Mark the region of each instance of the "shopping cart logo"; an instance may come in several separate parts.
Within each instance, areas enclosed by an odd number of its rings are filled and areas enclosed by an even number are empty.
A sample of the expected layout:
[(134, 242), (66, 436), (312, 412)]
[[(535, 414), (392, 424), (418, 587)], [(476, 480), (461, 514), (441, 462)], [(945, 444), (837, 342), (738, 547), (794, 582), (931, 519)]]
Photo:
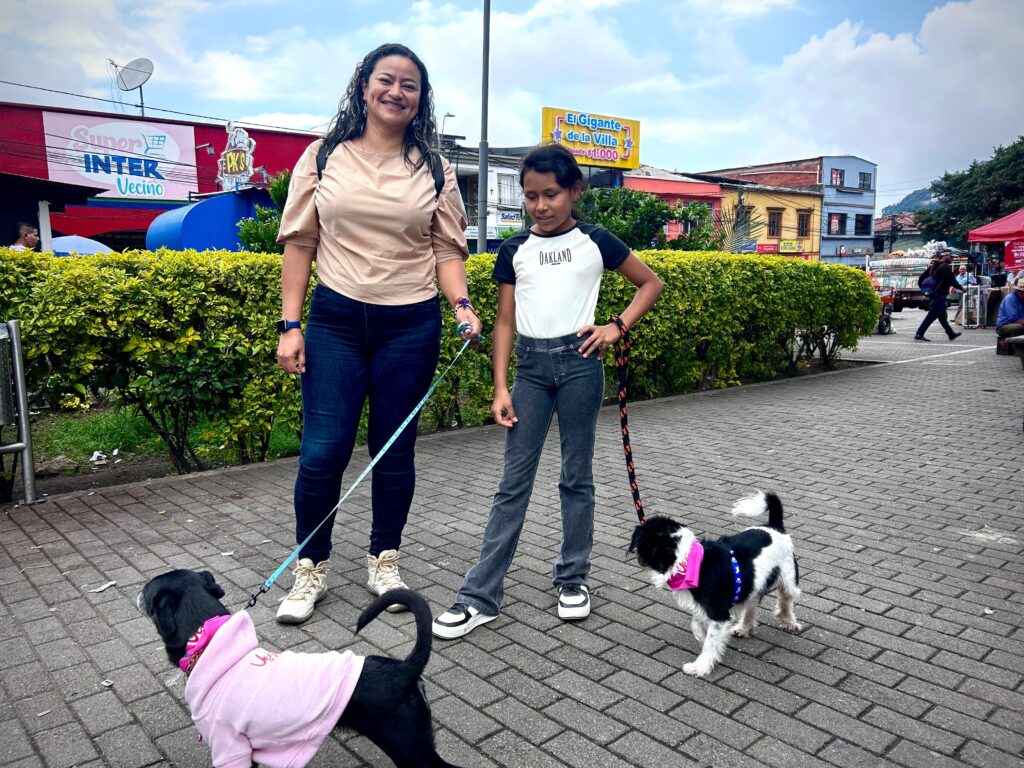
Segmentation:
[(148, 155), (153, 154), (162, 154), (166, 144), (167, 136), (163, 134), (155, 135), (149, 135), (141, 134), (145, 145), (144, 154)]

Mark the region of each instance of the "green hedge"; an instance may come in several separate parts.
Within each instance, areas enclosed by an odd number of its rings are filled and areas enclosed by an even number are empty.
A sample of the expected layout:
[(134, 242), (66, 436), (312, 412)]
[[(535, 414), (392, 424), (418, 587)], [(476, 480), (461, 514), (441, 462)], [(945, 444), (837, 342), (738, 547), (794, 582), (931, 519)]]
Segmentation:
[[(136, 408), (156, 427), (181, 472), (203, 466), (185, 436), (202, 414), (211, 419), (242, 462), (262, 459), (275, 418), (300, 428), (299, 383), (275, 366), (277, 335), (274, 326), (280, 307), (280, 255), (226, 252), (140, 252), (64, 258), (0, 249), (0, 318), (21, 320), (30, 389), (58, 408), (87, 408), (101, 392), (111, 393), (119, 403)], [(663, 280), (667, 288), (655, 308), (633, 333), (630, 397), (651, 397), (792, 374), (803, 359), (816, 357), (829, 368), (842, 348), (852, 348), (876, 323), (881, 306), (865, 275), (855, 269), (785, 258), (685, 252), (651, 251), (638, 254)], [(488, 339), (478, 349), (468, 350), (427, 406), (421, 424), (425, 431), (483, 423), (488, 417), (492, 383)], [(470, 294), (487, 331), (494, 326), (497, 290), (490, 276), (494, 256), (472, 256), (467, 265)], [(599, 322), (626, 307), (634, 288), (617, 273), (604, 278), (597, 313)], [(446, 312), (441, 368), (447, 365), (461, 346), (452, 314)], [(614, 394), (615, 377), (611, 354), (607, 356), (609, 396)]]

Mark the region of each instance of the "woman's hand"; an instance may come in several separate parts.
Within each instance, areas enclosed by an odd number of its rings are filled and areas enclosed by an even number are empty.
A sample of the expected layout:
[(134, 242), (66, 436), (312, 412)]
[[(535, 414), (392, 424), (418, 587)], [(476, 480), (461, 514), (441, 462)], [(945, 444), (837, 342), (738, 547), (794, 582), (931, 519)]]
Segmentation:
[(491, 408), (491, 414), (497, 424), (503, 427), (510, 428), (514, 426), (517, 422), (517, 418), (514, 411), (510, 394), (507, 389), (496, 389)]
[(592, 353), (603, 354), (607, 348), (621, 339), (621, 333), (615, 322), (600, 326), (594, 325), (584, 326), (577, 334), (578, 338), (588, 333), (591, 335), (581, 344), (580, 351), (584, 358), (589, 357)]
[(304, 348), (304, 337), (300, 329), (291, 329), (280, 335), (277, 355), (277, 361), (279, 366), (289, 374), (301, 374), (305, 372), (306, 368)]
[(455, 310), (455, 315), (456, 319), (459, 324), (465, 322), (470, 324), (470, 328), (462, 331), (461, 336), (462, 339), (475, 339), (483, 332), (482, 323), (472, 308), (459, 306)]

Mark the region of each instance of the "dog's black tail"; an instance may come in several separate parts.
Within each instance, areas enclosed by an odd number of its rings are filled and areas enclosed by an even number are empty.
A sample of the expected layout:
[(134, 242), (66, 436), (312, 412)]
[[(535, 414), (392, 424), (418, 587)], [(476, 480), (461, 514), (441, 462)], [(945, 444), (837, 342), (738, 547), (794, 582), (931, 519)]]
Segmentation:
[(759, 491), (753, 495), (739, 500), (733, 505), (732, 514), (751, 517), (758, 516), (767, 511), (769, 515), (768, 527), (785, 534), (783, 523), (783, 509), (781, 501), (777, 495), (771, 492)]
[(359, 632), (389, 606), (397, 604), (403, 605), (413, 614), (416, 624), (416, 640), (412, 650), (407, 658), (399, 662), (407, 670), (410, 681), (414, 681), (420, 677), (429, 660), (432, 646), (432, 632), (431, 627), (433, 618), (429, 606), (424, 598), (414, 591), (407, 589), (393, 589), (381, 596), (363, 611), (357, 622), (357, 632)]

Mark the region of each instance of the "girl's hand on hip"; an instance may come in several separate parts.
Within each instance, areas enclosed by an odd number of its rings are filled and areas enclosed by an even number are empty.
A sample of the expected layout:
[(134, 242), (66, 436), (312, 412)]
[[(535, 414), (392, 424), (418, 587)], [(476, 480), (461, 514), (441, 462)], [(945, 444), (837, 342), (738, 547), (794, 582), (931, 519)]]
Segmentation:
[(508, 389), (496, 391), (491, 407), (491, 414), (497, 424), (503, 427), (510, 428), (514, 426), (517, 422), (517, 418), (514, 411), (510, 394)]
[(301, 374), (305, 372), (306, 366), (304, 347), (304, 337), (299, 329), (291, 329), (280, 336), (277, 354), (278, 365), (289, 374)]
[(608, 347), (612, 345), (621, 338), (621, 334), (617, 326), (613, 322), (602, 326), (592, 325), (585, 326), (577, 333), (577, 337), (581, 337), (589, 332), (590, 336), (581, 344), (580, 351), (583, 357), (588, 357), (592, 354), (603, 354)]

